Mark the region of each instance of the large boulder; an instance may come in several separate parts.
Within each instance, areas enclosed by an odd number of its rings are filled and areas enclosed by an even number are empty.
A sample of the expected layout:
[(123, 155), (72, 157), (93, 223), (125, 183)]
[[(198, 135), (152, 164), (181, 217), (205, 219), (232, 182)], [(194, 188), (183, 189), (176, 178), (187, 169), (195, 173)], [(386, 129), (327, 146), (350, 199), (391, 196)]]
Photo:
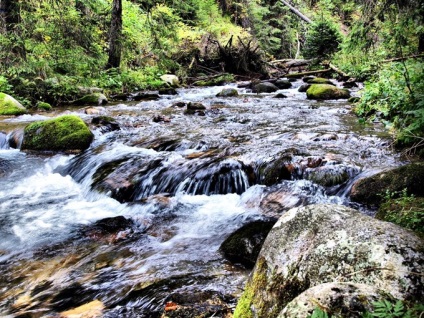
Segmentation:
[(93, 135), (85, 123), (78, 116), (72, 115), (67, 115), (56, 118), (32, 123), (25, 127), (23, 141), (20, 149), (37, 150), (57, 150), (61, 151), (74, 150), (83, 150), (89, 147), (93, 139)]
[(79, 105), (103, 105), (108, 103), (107, 97), (104, 94), (100, 93), (93, 93), (84, 96), (74, 102), (74, 104)]
[(15, 99), (11, 96), (4, 93), (0, 93), (0, 115), (13, 115), (17, 116), (20, 115), (25, 114), (27, 113), (27, 109)]
[(350, 95), (349, 91), (345, 89), (341, 89), (329, 84), (313, 84), (306, 90), (307, 98), (310, 99), (324, 100), (333, 99), (347, 99), (351, 96)]
[(170, 74), (165, 74), (160, 77), (160, 79), (170, 86), (173, 87), (178, 87), (180, 85), (179, 80), (179, 79), (176, 75)]
[(365, 215), (353, 209), (338, 205), (324, 204), (322, 205), (312, 205), (291, 209), (280, 218), (268, 235), (263, 245), (254, 269), (235, 311), (234, 318), (260, 317), (265, 318), (278, 317), (289, 303), (302, 293), (312, 287), (331, 282), (363, 284), (383, 290), (391, 297), (402, 300), (423, 301), (424, 276), (415, 274), (423, 271), (424, 246), (422, 240), (411, 232), (390, 223), (380, 221)]
[(351, 194), (351, 200), (361, 203), (371, 205), (376, 205), (380, 204), (386, 194), (392, 197), (397, 194), (398, 196), (405, 189), (408, 194), (412, 194), (418, 196), (424, 196), (424, 163), (413, 163), (396, 168), (387, 170), (365, 178), (360, 179), (352, 185)]

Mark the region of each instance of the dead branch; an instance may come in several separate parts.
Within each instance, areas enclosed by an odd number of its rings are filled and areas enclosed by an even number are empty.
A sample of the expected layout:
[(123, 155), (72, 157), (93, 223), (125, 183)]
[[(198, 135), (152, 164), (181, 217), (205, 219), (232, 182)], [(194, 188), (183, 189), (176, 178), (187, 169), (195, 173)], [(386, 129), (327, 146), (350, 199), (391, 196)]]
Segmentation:
[(283, 4), (287, 6), (290, 10), (292, 12), (304, 21), (310, 24), (313, 23), (312, 20), (307, 17), (294, 7), (286, 1), (284, 0), (280, 0)]

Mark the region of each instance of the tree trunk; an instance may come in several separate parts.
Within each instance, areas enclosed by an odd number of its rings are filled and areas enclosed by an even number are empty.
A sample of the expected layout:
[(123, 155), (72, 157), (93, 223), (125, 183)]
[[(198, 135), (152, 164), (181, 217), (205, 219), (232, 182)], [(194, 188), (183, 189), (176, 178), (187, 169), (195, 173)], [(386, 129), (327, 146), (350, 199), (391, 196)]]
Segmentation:
[(105, 69), (115, 68), (119, 68), (121, 60), (122, 42), (121, 43), (122, 37), (122, 0), (113, 0), (112, 11), (111, 23), (109, 35), (109, 56), (107, 64)]
[(424, 33), (421, 33), (419, 36), (418, 52), (422, 53), (423, 51), (424, 53)]
[(17, 0), (0, 0), (0, 33), (4, 34), (10, 32), (14, 30), (16, 25), (20, 22), (20, 13), (19, 4)]

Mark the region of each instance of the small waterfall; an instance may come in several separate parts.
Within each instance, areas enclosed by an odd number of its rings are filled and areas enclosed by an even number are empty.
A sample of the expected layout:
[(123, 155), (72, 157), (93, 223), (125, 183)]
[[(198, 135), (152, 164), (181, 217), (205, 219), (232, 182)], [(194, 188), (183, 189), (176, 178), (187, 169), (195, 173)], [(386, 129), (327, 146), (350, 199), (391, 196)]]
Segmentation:
[(8, 149), (9, 147), (7, 136), (8, 135), (0, 131), (0, 149)]

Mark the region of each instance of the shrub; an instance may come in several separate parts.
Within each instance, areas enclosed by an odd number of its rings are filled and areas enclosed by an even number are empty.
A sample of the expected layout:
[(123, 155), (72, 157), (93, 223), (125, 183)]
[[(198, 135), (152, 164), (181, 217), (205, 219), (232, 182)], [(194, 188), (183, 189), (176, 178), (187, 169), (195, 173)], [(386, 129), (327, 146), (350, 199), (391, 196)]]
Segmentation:
[(303, 54), (305, 58), (309, 59), (314, 58), (325, 59), (330, 58), (333, 54), (339, 50), (339, 46), (342, 41), (342, 38), (336, 26), (331, 23), (327, 21), (321, 21), (313, 24), (308, 32), (303, 50)]

